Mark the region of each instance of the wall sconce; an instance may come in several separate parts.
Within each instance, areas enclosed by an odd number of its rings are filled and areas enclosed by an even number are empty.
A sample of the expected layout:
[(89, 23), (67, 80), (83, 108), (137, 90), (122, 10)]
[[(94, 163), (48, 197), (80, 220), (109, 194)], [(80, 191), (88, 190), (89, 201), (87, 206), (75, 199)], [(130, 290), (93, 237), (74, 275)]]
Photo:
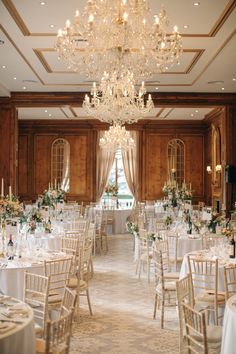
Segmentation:
[(209, 164), (206, 168), (207, 173), (210, 174), (212, 173), (212, 170), (210, 165)]
[(222, 165), (216, 165), (215, 168), (216, 173), (221, 173), (222, 171)]

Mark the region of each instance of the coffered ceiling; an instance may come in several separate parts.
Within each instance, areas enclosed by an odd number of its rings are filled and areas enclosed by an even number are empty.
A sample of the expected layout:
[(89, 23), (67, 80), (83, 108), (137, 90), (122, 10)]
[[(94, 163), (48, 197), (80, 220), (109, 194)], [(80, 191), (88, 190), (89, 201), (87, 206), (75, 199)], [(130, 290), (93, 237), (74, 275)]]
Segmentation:
[[(86, 0), (69, 0), (65, 1), (51, 0), (45, 0), (44, 5), (42, 1), (36, 0), (1, 0), (0, 8), (0, 96), (10, 96), (11, 92), (82, 92), (90, 90), (92, 79), (87, 79), (82, 69), (78, 74), (68, 70), (65, 64), (58, 60), (58, 55), (54, 48), (58, 29), (64, 27), (66, 19), (73, 19), (76, 8), (82, 11)], [(146, 81), (146, 87), (149, 92), (195, 92), (236, 93), (236, 67), (235, 63), (236, 43), (236, 0), (200, 0), (198, 6), (194, 5), (194, 0), (149, 0), (150, 7), (153, 14), (158, 13), (162, 4), (166, 8), (172, 28), (176, 23), (183, 38), (183, 48), (184, 52), (179, 65), (172, 67), (168, 72), (156, 75)], [(52, 108), (43, 107), (39, 108), (19, 108), (19, 118), (50, 118), (75, 119), (85, 117), (85, 113), (81, 107), (62, 107)], [(169, 119), (202, 119), (213, 107), (205, 108), (197, 107), (185, 109), (174, 107), (170, 109), (159, 107), (152, 112), (152, 119), (164, 118)]]

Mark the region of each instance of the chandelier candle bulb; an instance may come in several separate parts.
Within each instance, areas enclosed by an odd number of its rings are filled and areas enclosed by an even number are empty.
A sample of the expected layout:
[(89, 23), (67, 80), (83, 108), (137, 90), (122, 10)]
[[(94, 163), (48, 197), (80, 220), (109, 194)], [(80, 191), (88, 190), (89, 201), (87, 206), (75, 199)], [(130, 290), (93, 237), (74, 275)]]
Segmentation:
[[(101, 78), (105, 70), (111, 74), (116, 70), (120, 74), (125, 74), (130, 71), (132, 71), (136, 80), (152, 76), (165, 70), (170, 68), (173, 64), (177, 63), (183, 52), (181, 36), (176, 25), (173, 31), (169, 28), (169, 20), (166, 11), (162, 8), (157, 15), (152, 14), (147, 0), (134, 0), (130, 1), (118, 0), (114, 1), (88, 0), (80, 16), (78, 10), (73, 23), (66, 21), (66, 26), (57, 39), (55, 46), (59, 54), (59, 58), (65, 61), (68, 67), (76, 71), (83, 70), (85, 67), (89, 77), (99, 79)], [(81, 39), (86, 42), (86, 46), (81, 51)]]
[(57, 37), (62, 37), (63, 36), (62, 29), (60, 29), (59, 28)]

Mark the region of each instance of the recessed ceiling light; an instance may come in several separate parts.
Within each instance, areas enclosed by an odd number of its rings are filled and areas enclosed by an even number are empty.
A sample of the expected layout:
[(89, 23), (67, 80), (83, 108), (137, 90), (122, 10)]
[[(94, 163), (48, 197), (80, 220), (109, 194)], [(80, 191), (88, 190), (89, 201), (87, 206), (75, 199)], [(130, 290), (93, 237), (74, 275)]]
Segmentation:
[(231, 79), (234, 81), (236, 81), (236, 78)]
[(14, 77), (12, 78), (15, 80), (18, 78)]
[(53, 116), (51, 115), (53, 114), (49, 114), (49, 117)]
[(49, 111), (46, 110), (43, 112), (47, 113)]
[(154, 89), (158, 90), (160, 88), (157, 87)]
[(189, 27), (189, 25), (184, 25), (183, 27), (184, 29), (188, 29)]
[(200, 2), (194, 2), (193, 5), (195, 6), (199, 6), (200, 4)]
[(46, 6), (46, 2), (42, 1), (41, 0), (40, 5), (44, 6), (45, 4)]
[(195, 115), (192, 113), (189, 115), (192, 117)]
[(2, 69), (6, 69), (6, 66), (4, 65), (2, 65)]
[(223, 86), (221, 89), (222, 91), (226, 89), (224, 88)]
[(21, 88), (24, 90), (26, 90), (26, 87), (24, 86)]
[(196, 110), (194, 111), (197, 113), (200, 111)]
[(50, 24), (50, 28), (54, 28), (56, 26), (54, 24)]

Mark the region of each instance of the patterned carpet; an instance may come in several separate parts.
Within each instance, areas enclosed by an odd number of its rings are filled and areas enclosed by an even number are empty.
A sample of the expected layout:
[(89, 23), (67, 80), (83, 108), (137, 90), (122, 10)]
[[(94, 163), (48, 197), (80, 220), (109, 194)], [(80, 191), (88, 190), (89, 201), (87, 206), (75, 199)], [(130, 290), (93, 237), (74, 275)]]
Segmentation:
[(94, 265), (95, 273), (91, 283), (90, 292), (93, 311), (93, 316), (90, 316), (88, 310), (85, 297), (81, 299), (82, 305), (80, 324), (74, 326), (70, 353), (111, 354), (171, 354), (178, 353), (178, 329), (177, 312), (175, 308), (167, 308), (165, 314), (165, 330), (160, 330), (160, 310), (157, 314), (157, 320), (152, 319), (153, 314), (154, 296), (154, 284), (153, 280), (148, 284), (146, 275), (144, 273), (139, 281), (135, 273), (135, 265), (133, 261), (133, 240), (131, 235), (117, 235), (109, 237), (109, 252), (105, 255), (97, 255), (94, 260)]

